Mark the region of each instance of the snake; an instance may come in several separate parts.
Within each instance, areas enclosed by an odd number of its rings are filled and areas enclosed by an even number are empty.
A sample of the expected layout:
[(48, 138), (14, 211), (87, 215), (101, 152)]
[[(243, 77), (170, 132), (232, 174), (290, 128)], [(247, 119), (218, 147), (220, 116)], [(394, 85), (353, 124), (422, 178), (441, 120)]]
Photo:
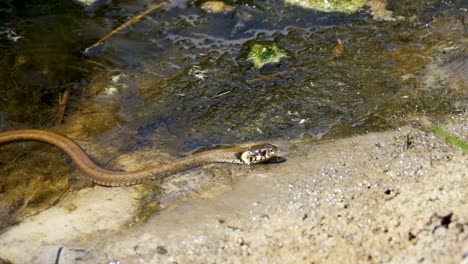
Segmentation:
[(152, 180), (161, 178), (197, 167), (213, 163), (229, 163), (250, 165), (267, 161), (277, 155), (278, 147), (269, 143), (264, 143), (254, 144), (247, 146), (235, 146), (226, 148), (212, 149), (195, 153), (191, 155), (175, 160), (169, 164), (156, 165), (133, 171), (109, 170), (98, 165), (76, 141), (64, 135), (58, 133), (37, 129), (25, 129), (23, 130), (13, 130), (0, 133), (0, 145), (13, 142), (22, 141), (37, 141), (49, 144), (58, 148), (68, 155), (87, 179), (99, 185), (108, 186), (123, 186), (140, 184), (148, 180)]

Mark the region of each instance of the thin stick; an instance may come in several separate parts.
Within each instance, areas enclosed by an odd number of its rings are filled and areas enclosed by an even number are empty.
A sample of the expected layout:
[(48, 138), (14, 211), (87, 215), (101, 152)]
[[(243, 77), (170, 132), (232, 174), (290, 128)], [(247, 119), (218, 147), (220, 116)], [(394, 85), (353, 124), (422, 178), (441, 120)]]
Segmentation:
[(298, 69), (297, 67), (292, 67), (288, 69), (283, 71), (271, 73), (263, 75), (261, 75), (252, 79), (250, 79), (246, 81), (248, 84), (252, 84), (256, 82), (265, 80), (269, 79), (286, 74), (287, 73), (292, 72)]
[(121, 25), (108, 34), (106, 35), (91, 46), (85, 49), (84, 52), (87, 53), (91, 50), (95, 48), (110, 38), (114, 35), (133, 25), (138, 22), (142, 19), (149, 14), (162, 6), (168, 2), (165, 1), (160, 3), (159, 3), (152, 6), (148, 9), (142, 13), (134, 17), (130, 20)]
[(68, 86), (63, 93), (59, 95), (59, 101), (57, 114), (56, 119), (56, 125), (58, 125), (62, 123), (66, 108), (70, 93), (70, 89)]

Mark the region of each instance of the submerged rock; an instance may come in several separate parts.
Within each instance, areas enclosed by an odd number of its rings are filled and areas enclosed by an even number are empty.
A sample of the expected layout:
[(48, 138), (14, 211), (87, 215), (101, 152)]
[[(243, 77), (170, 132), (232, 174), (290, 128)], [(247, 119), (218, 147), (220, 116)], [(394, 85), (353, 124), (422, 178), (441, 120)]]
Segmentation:
[(286, 53), (274, 44), (259, 44), (257, 43), (252, 46), (251, 50), (248, 55), (248, 60), (253, 61), (254, 67), (258, 69), (263, 67), (265, 64), (274, 63), (278, 63), (281, 58), (287, 57)]
[(301, 6), (305, 8), (314, 9), (319, 11), (328, 12), (333, 12), (354, 13), (359, 9), (366, 4), (367, 0), (284, 0), (287, 2), (292, 4)]

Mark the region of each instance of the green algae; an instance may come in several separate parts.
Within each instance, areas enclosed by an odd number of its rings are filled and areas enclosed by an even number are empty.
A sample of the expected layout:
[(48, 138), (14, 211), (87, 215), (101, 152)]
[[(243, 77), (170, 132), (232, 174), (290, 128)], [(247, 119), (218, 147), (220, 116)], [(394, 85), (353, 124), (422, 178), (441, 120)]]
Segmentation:
[(355, 12), (366, 4), (367, 0), (284, 0), (287, 2), (296, 5), (302, 6), (302, 7), (316, 10), (326, 12), (341, 12), (350, 14)]
[(258, 69), (263, 67), (264, 65), (278, 63), (281, 58), (287, 57), (286, 53), (274, 44), (259, 44), (257, 43), (252, 46), (250, 53), (248, 55), (248, 60), (250, 60), (254, 63), (254, 67)]

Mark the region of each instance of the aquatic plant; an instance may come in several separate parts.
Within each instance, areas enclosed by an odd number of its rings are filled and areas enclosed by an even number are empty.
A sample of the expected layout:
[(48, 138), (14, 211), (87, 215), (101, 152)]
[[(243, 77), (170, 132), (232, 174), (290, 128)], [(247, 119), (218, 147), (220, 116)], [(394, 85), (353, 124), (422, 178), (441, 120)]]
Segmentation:
[(274, 44), (259, 44), (257, 43), (252, 46), (251, 50), (248, 55), (248, 60), (253, 61), (254, 67), (258, 69), (263, 67), (265, 64), (274, 63), (278, 63), (282, 57), (287, 57), (286, 53)]

